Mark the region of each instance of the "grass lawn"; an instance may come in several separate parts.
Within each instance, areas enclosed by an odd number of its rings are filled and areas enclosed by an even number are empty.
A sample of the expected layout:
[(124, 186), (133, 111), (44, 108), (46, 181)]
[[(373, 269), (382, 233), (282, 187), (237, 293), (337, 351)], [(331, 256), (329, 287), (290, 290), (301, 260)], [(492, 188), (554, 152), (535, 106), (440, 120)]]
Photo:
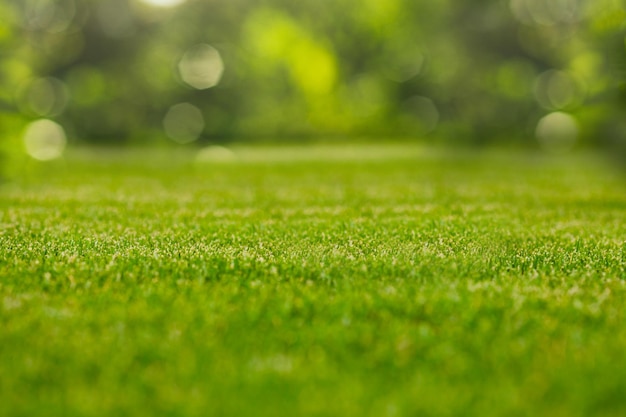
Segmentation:
[(405, 145), (346, 147), (239, 148), (234, 156), (219, 148), (203, 152), (197, 160), (189, 153), (73, 151), (62, 161), (31, 166), (17, 180), (0, 187), (0, 416), (511, 416), (625, 416), (626, 408), (626, 197), (624, 179), (596, 155), (553, 157), (538, 154), (464, 153), (447, 154)]

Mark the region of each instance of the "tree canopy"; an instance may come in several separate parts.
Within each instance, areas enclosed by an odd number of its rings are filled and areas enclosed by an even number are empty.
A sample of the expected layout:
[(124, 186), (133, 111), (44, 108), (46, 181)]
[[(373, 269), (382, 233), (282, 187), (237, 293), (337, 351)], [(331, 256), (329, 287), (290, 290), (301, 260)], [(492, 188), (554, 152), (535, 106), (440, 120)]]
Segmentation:
[(24, 126), (40, 119), (50, 120), (73, 141), (114, 143), (153, 142), (168, 137), (177, 142), (324, 137), (407, 137), (476, 144), (490, 142), (539, 140), (547, 148), (567, 147), (575, 139), (590, 143), (619, 139), (625, 75), (624, 23), (626, 14), (623, 2), (610, 0), (498, 0), (417, 2), (410, 0), (266, 0), (262, 1), (136, 0), (10, 0), (0, 4), (3, 21), (0, 26), (0, 106), (5, 146), (24, 131)]

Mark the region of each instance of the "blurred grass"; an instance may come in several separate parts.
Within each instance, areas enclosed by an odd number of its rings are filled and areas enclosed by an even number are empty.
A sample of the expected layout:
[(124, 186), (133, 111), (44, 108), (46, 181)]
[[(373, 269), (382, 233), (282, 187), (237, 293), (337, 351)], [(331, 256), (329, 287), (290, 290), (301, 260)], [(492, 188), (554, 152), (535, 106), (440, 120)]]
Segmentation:
[(626, 411), (626, 362), (624, 218), (626, 203), (622, 179), (593, 154), (562, 157), (528, 154), (458, 152), (453, 154), (418, 147), (373, 145), (353, 148), (319, 147), (208, 149), (199, 156), (187, 152), (75, 150), (61, 161), (31, 166), (20, 179), (0, 188), (0, 416), (56, 415), (75, 416), (127, 415), (346, 416), (622, 416)]

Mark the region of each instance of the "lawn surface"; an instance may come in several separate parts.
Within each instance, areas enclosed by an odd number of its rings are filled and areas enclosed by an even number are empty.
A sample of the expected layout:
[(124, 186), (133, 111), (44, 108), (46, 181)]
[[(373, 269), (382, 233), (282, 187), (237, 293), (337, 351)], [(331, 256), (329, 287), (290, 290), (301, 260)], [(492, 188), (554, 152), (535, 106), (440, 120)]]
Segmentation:
[(32, 165), (15, 180), (0, 187), (0, 416), (7, 416), (503, 416), (626, 416), (626, 195), (624, 178), (606, 168), (603, 160), (589, 155), (557, 157), (535, 154), (449, 154), (407, 146), (315, 147), (307, 148), (239, 148), (234, 155), (221, 148), (205, 149), (197, 158), (190, 153), (74, 151), (62, 161)]

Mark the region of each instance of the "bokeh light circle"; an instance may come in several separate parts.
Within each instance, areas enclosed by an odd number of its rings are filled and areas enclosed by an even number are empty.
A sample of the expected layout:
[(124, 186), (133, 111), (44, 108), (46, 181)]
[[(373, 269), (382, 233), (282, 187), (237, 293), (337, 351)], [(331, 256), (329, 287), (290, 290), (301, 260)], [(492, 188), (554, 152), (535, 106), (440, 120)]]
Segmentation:
[(61, 157), (65, 149), (67, 141), (66, 134), (62, 126), (52, 120), (46, 119), (40, 119), (29, 124), (26, 128), (24, 132), (23, 138), (26, 151), (32, 158), (42, 161), (46, 161), (55, 159)]
[(584, 97), (584, 89), (580, 81), (568, 72), (556, 70), (548, 70), (537, 77), (534, 83), (534, 94), (537, 101), (542, 107), (552, 110), (559, 110), (581, 103)]
[(48, 117), (56, 116), (62, 113), (65, 109), (69, 100), (69, 91), (65, 84), (61, 81), (53, 77), (42, 77), (31, 81), (26, 86), (19, 94), (19, 101), (22, 109), (37, 116)]
[(76, 16), (77, 9), (75, 0), (49, 0), (47, 1), (32, 1), (24, 2), (23, 8), (24, 12), (23, 21), (27, 29), (31, 30), (44, 31), (51, 33), (60, 33), (69, 29)]
[(207, 89), (215, 86), (220, 82), (224, 69), (224, 64), (220, 54), (215, 48), (207, 44), (199, 44), (189, 49), (183, 56), (178, 64), (178, 70), (181, 78), (185, 83), (194, 88), (200, 90)]
[(579, 128), (578, 123), (572, 115), (562, 112), (553, 112), (540, 119), (536, 128), (536, 137), (543, 149), (555, 153), (563, 153), (572, 149), (579, 135)]
[(163, 120), (163, 127), (168, 137), (174, 141), (183, 144), (189, 143), (195, 141), (201, 134), (205, 126), (204, 118), (201, 111), (195, 106), (189, 103), (180, 103), (170, 107)]

